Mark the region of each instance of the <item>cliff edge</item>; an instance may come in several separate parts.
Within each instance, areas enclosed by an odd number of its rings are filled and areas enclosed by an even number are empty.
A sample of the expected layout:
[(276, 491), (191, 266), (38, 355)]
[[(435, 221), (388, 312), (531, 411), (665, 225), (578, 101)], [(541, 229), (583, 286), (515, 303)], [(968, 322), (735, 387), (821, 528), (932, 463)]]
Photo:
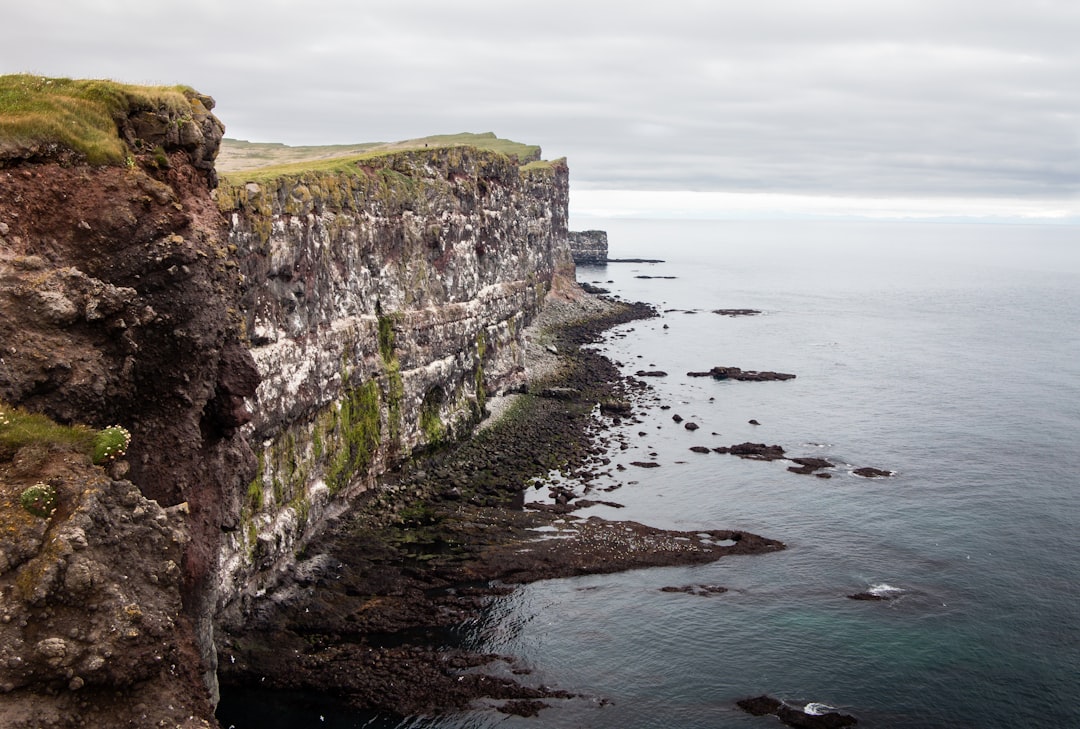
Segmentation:
[[(6, 620), (0, 630), (1, 650), (8, 652), (0, 711), (25, 703), (54, 710), (56, 726), (80, 726), (98, 705), (111, 706), (113, 725), (141, 725), (147, 715), (174, 722), (205, 715), (213, 690), (177, 678), (203, 674), (212, 688), (209, 589), (218, 559), (222, 530), (235, 520), (227, 494), (241, 490), (254, 470), (254, 458), (238, 428), (247, 418), (242, 398), (255, 390), (254, 362), (240, 336), (236, 268), (228, 263), (226, 223), (209, 194), (216, 181), (213, 161), (224, 127), (210, 112), (214, 100), (186, 88), (143, 88), (105, 82), (16, 76), (0, 78), (0, 311), (0, 401), (66, 424), (125, 425), (133, 436), (125, 458), (103, 468), (31, 444), (12, 454), (6, 480), (70, 460), (72, 467), (59, 476), (60, 506), (43, 521), (37, 553), (7, 563), (0, 580)], [(125, 616), (157, 616), (154, 651), (140, 652), (133, 643), (111, 648), (101, 634), (123, 629)], [(63, 632), (75, 612), (84, 615), (83, 627)], [(170, 699), (160, 706), (140, 699), (146, 694)], [(152, 566), (173, 562), (167, 580)], [(20, 726), (18, 713), (5, 716), (5, 726)], [(185, 514), (166, 515), (161, 508), (180, 506)]]

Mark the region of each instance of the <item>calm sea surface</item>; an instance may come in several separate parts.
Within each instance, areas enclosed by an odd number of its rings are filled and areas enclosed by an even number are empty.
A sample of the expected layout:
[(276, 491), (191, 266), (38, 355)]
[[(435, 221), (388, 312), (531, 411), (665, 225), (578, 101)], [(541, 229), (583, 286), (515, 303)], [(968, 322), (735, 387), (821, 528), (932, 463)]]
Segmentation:
[[(629, 449), (612, 448), (612, 473), (598, 484), (619, 488), (597, 497), (625, 504), (579, 512), (676, 529), (737, 528), (784, 540), (789, 549), (773, 555), (727, 558), (707, 566), (657, 569), (536, 583), (496, 602), (482, 621), (465, 629), (464, 641), (477, 649), (519, 656), (534, 672), (528, 680), (580, 693), (529, 720), (483, 711), (434, 720), (360, 716), (325, 706), (291, 707), (287, 725), (265, 720), (259, 726), (384, 727), (773, 727), (776, 719), (749, 717), (733, 706), (736, 699), (767, 693), (792, 703), (821, 702), (857, 716), (860, 726), (933, 728), (1080, 727), (1080, 231), (1075, 227), (892, 223), (589, 221), (579, 226), (608, 229), (612, 257), (663, 258), (665, 263), (579, 268), (578, 276), (626, 299), (653, 302), (664, 315), (614, 329), (600, 348), (631, 374), (639, 369), (667, 371), (667, 378), (650, 378), (639, 421), (615, 429)], [(839, 464), (830, 480), (789, 473), (784, 462), (756, 462), (688, 449), (749, 441), (782, 445), (790, 456), (818, 456)], [(718, 365), (796, 373), (788, 382), (740, 383), (685, 376)], [(662, 586), (723, 585), (729, 592), (708, 597), (660, 592)], [(891, 479), (864, 479), (850, 473), (862, 465), (896, 471)], [(870, 590), (889, 592), (889, 602), (854, 602), (845, 595)], [(710, 313), (717, 308), (760, 308), (761, 316), (732, 318)], [(673, 413), (702, 426), (692, 433), (672, 420)], [(655, 459), (662, 467), (642, 470), (629, 463)]]

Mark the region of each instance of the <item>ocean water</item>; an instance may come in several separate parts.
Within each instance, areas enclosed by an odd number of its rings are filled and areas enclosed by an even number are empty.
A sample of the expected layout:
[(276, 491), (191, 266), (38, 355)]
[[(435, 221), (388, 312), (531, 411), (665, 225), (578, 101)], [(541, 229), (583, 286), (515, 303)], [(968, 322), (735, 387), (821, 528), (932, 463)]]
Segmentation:
[[(742, 714), (734, 701), (765, 693), (797, 705), (818, 701), (858, 717), (860, 727), (972, 728), (1080, 726), (1080, 230), (1073, 227), (908, 223), (589, 220), (577, 225), (608, 230), (612, 257), (662, 258), (665, 263), (579, 267), (578, 279), (603, 286), (622, 298), (654, 303), (664, 315), (613, 329), (599, 347), (626, 372), (662, 369), (670, 375), (651, 379), (636, 421), (615, 428), (611, 472), (599, 482), (603, 498), (625, 505), (577, 512), (683, 530), (735, 527), (785, 541), (789, 549), (776, 554), (725, 558), (713, 564), (537, 582), (499, 600), (462, 635), (472, 648), (517, 656), (533, 672), (526, 680), (576, 692), (579, 698), (556, 701), (537, 718), (508, 717), (489, 709), (436, 719), (359, 716), (340, 710), (309, 726), (494, 727), (771, 727), (776, 719)], [(823, 457), (839, 465), (828, 480), (790, 473), (785, 462), (757, 462), (688, 448), (745, 442), (780, 444), (790, 455)], [(718, 365), (796, 373), (786, 382), (741, 383), (685, 376)], [(723, 585), (729, 591), (709, 597), (660, 591), (662, 586)], [(864, 479), (850, 473), (860, 465), (892, 470), (891, 479)], [(871, 589), (894, 596), (885, 602), (852, 601), (845, 596)], [(762, 315), (732, 318), (711, 313), (718, 308), (760, 308)], [(701, 426), (693, 433), (672, 420), (674, 413)], [(654, 459), (661, 467), (641, 470), (630, 462)]]

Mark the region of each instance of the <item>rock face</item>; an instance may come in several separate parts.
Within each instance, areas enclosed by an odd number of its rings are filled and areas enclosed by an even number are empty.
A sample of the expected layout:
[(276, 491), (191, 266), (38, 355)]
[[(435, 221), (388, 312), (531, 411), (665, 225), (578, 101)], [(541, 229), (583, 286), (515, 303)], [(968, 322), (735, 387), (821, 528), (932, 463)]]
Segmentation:
[[(209, 194), (215, 175), (210, 165), (223, 128), (210, 112), (213, 100), (192, 93), (187, 112), (141, 110), (118, 122), (118, 131), (133, 149), (130, 166), (90, 166), (68, 156), (31, 150), (24, 159), (10, 149), (0, 167), (0, 339), (3, 343), (0, 400), (42, 413), (58, 421), (86, 423), (99, 428), (121, 421), (134, 435), (127, 457), (130, 479), (145, 497), (165, 507), (187, 502), (187, 512), (175, 526), (191, 535), (182, 548), (173, 544), (176, 585), (159, 584), (161, 590), (174, 590), (184, 618), (169, 627), (181, 642), (201, 647), (202, 658), (187, 656), (184, 669), (204, 670), (210, 697), (213, 692), (212, 585), (218, 562), (222, 530), (239, 524), (239, 494), (255, 472), (255, 459), (238, 429), (247, 418), (242, 399), (254, 393), (256, 370), (239, 334), (239, 278), (228, 257), (226, 224)], [(126, 550), (151, 558), (152, 543), (137, 537), (123, 542), (113, 535), (99, 545), (117, 552), (94, 559), (108, 583), (120, 581)], [(66, 646), (62, 657), (57, 646), (44, 661), (56, 659), (74, 685), (100, 680), (76, 646)], [(39, 557), (44, 557), (76, 523), (81, 508), (59, 510), (48, 525)], [(150, 680), (133, 668), (108, 674), (102, 684), (122, 690), (125, 680)], [(107, 602), (64, 596), (66, 609), (91, 611)], [(50, 610), (54, 586), (42, 583), (41, 602), (9, 609)], [(3, 584), (33, 581), (11, 565), (0, 573)], [(32, 682), (27, 690), (53, 690), (52, 679)], [(131, 580), (150, 580), (151, 571), (130, 572)], [(66, 583), (72, 565), (54, 567)], [(3, 688), (22, 689), (14, 677), (3, 680)], [(87, 631), (96, 622), (87, 612)], [(176, 687), (192, 688), (169, 676)]]
[[(190, 717), (210, 714), (209, 695), (202, 681), (196, 636), (183, 609), (181, 561), (187, 540), (185, 506), (167, 510), (145, 498), (131, 482), (112, 480), (86, 458), (67, 453), (39, 453), (33, 478), (28, 478), (25, 455), (0, 470), (5, 491), (44, 476), (58, 485), (58, 513), (49, 519), (35, 517), (16, 508), (4, 508), (5, 534), (0, 540), (5, 572), (0, 577), (0, 723), (10, 729), (50, 726), (150, 726), (164, 719), (168, 726), (206, 726)], [(8, 539), (13, 528), (20, 538)]]
[(565, 244), (569, 173), (564, 163), (534, 163), (524, 167), (504, 155), (462, 148), (419, 150), (373, 157), (346, 171), (309, 173), (219, 188), (217, 197), (230, 222), (229, 239), (244, 279), (242, 311), (261, 381), (248, 405), (254, 417), (244, 430), (257, 450), (258, 471), (246, 488), (240, 528), (228, 534), (219, 579), (220, 609), (237, 608), (269, 584), (320, 524), (358, 494), (373, 487), (375, 475), (416, 450), (466, 434), (481, 415), (487, 395), (523, 385), (523, 332), (558, 277), (572, 281), (573, 265)]
[(606, 231), (596, 230), (589, 230), (585, 231), (570, 231), (569, 236), (569, 243), (574, 262), (579, 265), (598, 265), (605, 264), (608, 259), (608, 237)]
[[(0, 401), (67, 422), (101, 427), (121, 423), (133, 433), (126, 461), (112, 465), (117, 479), (89, 480), (42, 528), (46, 546), (77, 525), (78, 513), (108, 514), (119, 525), (127, 508), (151, 515), (146, 531), (102, 538), (88, 577), (94, 589), (136, 607), (147, 621), (139, 628), (164, 646), (131, 652), (132, 670), (97, 669), (84, 643), (96, 624), (89, 612), (109, 603), (63, 592), (77, 560), (53, 561), (57, 578), (29, 596), (8, 589), (18, 578), (16, 562), (0, 560), (4, 614), (38, 623), (64, 608), (72, 624), (79, 609), (88, 615), (78, 635), (1, 636), (0, 650), (14, 659), (39, 643), (34, 672), (0, 674), (0, 705), (22, 691), (53, 693), (57, 726), (82, 726), (75, 692), (93, 684), (105, 691), (127, 691), (131, 681), (170, 681), (192, 700), (165, 704), (205, 719), (216, 693), (214, 627), (266, 586), (325, 521), (374, 484), (375, 476), (418, 449), (467, 434), (483, 412), (486, 395), (523, 383), (523, 330), (549, 293), (573, 282), (573, 265), (566, 242), (568, 171), (564, 162), (523, 164), (502, 154), (460, 147), (395, 152), (339, 169), (259, 179), (218, 188), (212, 164), (224, 127), (210, 112), (214, 101), (192, 92), (188, 111), (138, 110), (116, 124), (131, 153), (128, 166), (88, 166), (72, 154), (27, 147), (5, 148), (0, 174)], [(175, 662), (180, 673), (204, 677), (206, 693), (156, 669)], [(150, 718), (134, 724), (181, 723), (151, 701)], [(171, 625), (145, 608), (156, 589)], [(166, 577), (148, 565), (176, 564)], [(170, 506), (164, 527), (157, 518)]]
[(128, 477), (146, 497), (166, 506), (188, 503), (187, 529), (191, 535), (180, 560), (185, 611), (200, 636), (208, 683), (213, 691), (212, 592), (223, 531), (238, 526), (240, 496), (255, 471), (255, 460), (239, 428), (248, 418), (242, 399), (253, 394), (258, 373), (240, 335), (239, 277), (227, 249), (227, 225), (209, 194), (215, 176), (208, 166), (223, 129), (208, 111), (213, 101), (193, 94), (187, 113), (138, 111), (118, 122), (118, 131), (132, 146), (129, 167), (84, 165), (70, 159), (5, 157), (0, 170), (0, 219), (8, 230), (0, 239), (0, 341), (5, 342), (0, 378), (0, 399), (67, 423), (85, 423), (99, 428), (121, 422), (134, 436), (127, 455)]

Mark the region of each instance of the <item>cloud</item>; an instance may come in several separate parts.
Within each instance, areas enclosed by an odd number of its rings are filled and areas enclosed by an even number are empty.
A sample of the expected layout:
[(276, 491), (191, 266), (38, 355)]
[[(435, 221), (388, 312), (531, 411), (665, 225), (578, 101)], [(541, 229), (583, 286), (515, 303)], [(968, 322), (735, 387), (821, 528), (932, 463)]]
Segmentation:
[(187, 83), (215, 96), (231, 137), (300, 144), (384, 141), (438, 133), (485, 131), (543, 146), (547, 155), (569, 157), (574, 189), (690, 190), (805, 195), (1045, 201), (1048, 206), (1080, 198), (1080, 43), (1080, 7), (1069, 0), (875, 0), (719, 2), (672, 0), (663, 4), (556, 0), (522, 2), (399, 0), (286, 2), (265, 0), (158, 2), (41, 0), (8, 8), (0, 71), (115, 78), (132, 82)]

